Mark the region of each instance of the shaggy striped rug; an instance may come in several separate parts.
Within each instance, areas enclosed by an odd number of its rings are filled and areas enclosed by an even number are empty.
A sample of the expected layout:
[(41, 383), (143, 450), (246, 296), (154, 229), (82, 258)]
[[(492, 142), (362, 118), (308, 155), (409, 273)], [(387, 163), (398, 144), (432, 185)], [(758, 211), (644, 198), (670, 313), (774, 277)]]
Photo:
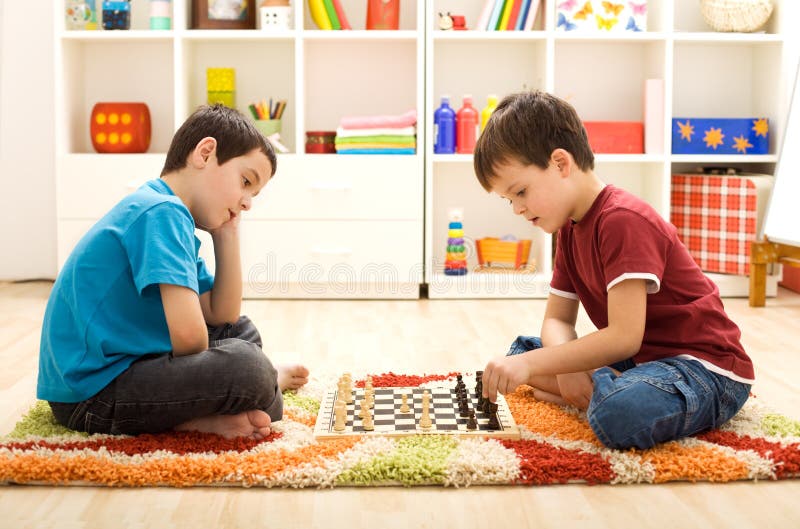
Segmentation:
[[(328, 487), (398, 485), (442, 485), (447, 486), (579, 483), (659, 483), (673, 481), (716, 481), (800, 478), (800, 422), (772, 412), (754, 398), (724, 428), (646, 450), (611, 451), (600, 444), (580, 412), (533, 400), (531, 388), (523, 387), (506, 399), (523, 436), (520, 440), (462, 439), (438, 435), (424, 435), (395, 439), (376, 436), (316, 443), (312, 433), (324, 385), (318, 379), (296, 393), (285, 392), (285, 419), (274, 424), (273, 432), (267, 440), (226, 440), (212, 434), (174, 433), (133, 437), (79, 434), (56, 425), (47, 404), (39, 401), (8, 436), (0, 438), (0, 482), (23, 484), (98, 485), (121, 487), (162, 486)], [(401, 376), (389, 374), (373, 377), (374, 385), (432, 386), (448, 376)]]

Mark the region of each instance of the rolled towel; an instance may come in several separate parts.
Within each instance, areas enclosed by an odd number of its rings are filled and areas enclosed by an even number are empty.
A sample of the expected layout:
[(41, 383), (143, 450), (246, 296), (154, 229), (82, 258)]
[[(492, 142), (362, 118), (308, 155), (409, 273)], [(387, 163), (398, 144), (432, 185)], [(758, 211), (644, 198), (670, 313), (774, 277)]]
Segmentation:
[(340, 126), (337, 130), (337, 137), (370, 136), (390, 135), (395, 136), (416, 136), (416, 126), (408, 126), (410, 127), (392, 128), (381, 128), (359, 129), (345, 129)]
[(381, 115), (380, 116), (346, 117), (341, 118), (340, 126), (345, 129), (360, 129), (383, 128), (394, 128), (407, 127), (415, 125), (417, 121), (417, 114), (416, 110), (411, 110), (399, 116)]

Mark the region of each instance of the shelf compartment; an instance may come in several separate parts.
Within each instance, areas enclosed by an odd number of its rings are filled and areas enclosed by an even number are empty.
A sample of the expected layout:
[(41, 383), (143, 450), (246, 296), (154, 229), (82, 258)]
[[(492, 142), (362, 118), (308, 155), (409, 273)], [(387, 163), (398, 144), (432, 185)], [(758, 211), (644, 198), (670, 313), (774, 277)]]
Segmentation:
[(434, 41), (434, 64), (465, 64), (460, 68), (434, 68), (433, 75), (432, 109), (428, 118), (432, 120), (433, 110), (439, 107), (442, 95), (450, 95), (450, 105), (456, 111), (462, 106), (462, 96), (470, 93), (473, 97), (474, 105), (479, 112), (486, 104), (488, 94), (496, 94), (500, 99), (505, 95), (533, 89), (546, 89), (546, 42), (541, 40), (493, 40), (489, 42), (450, 39)]
[(152, 134), (149, 152), (166, 152), (174, 132), (173, 45), (171, 40), (143, 39), (135, 41), (117, 40), (99, 40), (91, 41), (67, 39), (62, 42), (61, 54), (63, 58), (57, 74), (63, 81), (61, 93), (57, 94), (56, 112), (61, 114), (58, 145), (59, 153), (93, 153), (89, 131), (89, 122), (92, 108), (96, 102), (122, 101), (127, 102), (144, 102), (149, 108), (152, 124)]
[(297, 104), (295, 97), (295, 49), (293, 40), (234, 40), (222, 39), (213, 41), (201, 40), (189, 40), (184, 43), (182, 64), (184, 69), (182, 77), (184, 94), (179, 99), (185, 102), (185, 107), (180, 109), (180, 123), (184, 120), (199, 106), (207, 103), (206, 72), (209, 67), (234, 67), (236, 74), (236, 108), (252, 120), (248, 105), (256, 101), (285, 99), (287, 104), (282, 120), (281, 141), (292, 152), (296, 151), (295, 139)]
[(777, 140), (782, 134), (779, 118), (782, 114), (781, 98), (777, 96), (780, 89), (776, 83), (764, 81), (770, 79), (780, 79), (782, 47), (779, 43), (744, 45), (740, 43), (710, 43), (676, 42), (674, 50), (674, 75), (672, 117), (689, 118), (724, 118), (765, 117), (769, 119), (770, 131), (769, 155), (776, 153)]
[(467, 252), (467, 264), (470, 269), (478, 265), (474, 241), (486, 237), (500, 238), (506, 235), (512, 235), (519, 239), (528, 239), (532, 241), (529, 262), (534, 262), (537, 270), (550, 271), (550, 260), (546, 247), (550, 236), (520, 216), (514, 214), (508, 202), (494, 194), (488, 194), (479, 184), (470, 165), (452, 164), (444, 164), (437, 167), (432, 184), (433, 196), (437, 197), (431, 216), (428, 220), (431, 224), (431, 247), (429, 271), (441, 271), (445, 261), (448, 226), (450, 221), (448, 213), (451, 208), (463, 209), (463, 220)]
[[(666, 51), (664, 42), (595, 42), (589, 46), (584, 42), (570, 42), (561, 40), (555, 43), (555, 94), (571, 103), (584, 121), (643, 121), (644, 80), (656, 78), (664, 78)], [(586, 81), (587, 72), (595, 72), (590, 82)]]
[[(674, 31), (679, 32), (704, 33), (714, 33), (714, 31), (704, 20), (700, 7), (700, 2), (696, 0), (675, 0), (673, 3), (673, 23)], [(762, 30), (765, 34), (774, 34), (779, 32), (777, 12), (781, 9), (782, 5), (776, 5), (771, 16)], [(736, 33), (736, 37), (748, 36), (748, 34)], [(775, 4), (780, 4), (782, 0), (778, 0)]]
[[(305, 70), (304, 100), (305, 116), (304, 130), (336, 130), (343, 116), (399, 115), (416, 108), (419, 120), (423, 111), (422, 102), (417, 100), (417, 86), (424, 81), (417, 78), (417, 41), (378, 41), (368, 43), (341, 40), (336, 42), (311, 40), (304, 43)], [(336, 79), (345, 80), (345, 82), (331, 82)], [(418, 143), (417, 150), (423, 146)]]

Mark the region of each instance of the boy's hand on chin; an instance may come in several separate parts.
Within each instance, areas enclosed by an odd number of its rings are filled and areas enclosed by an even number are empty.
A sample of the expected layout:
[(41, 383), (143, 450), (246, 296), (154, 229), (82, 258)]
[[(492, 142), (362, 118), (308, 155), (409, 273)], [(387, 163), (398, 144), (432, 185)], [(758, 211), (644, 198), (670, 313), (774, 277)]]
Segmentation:
[(206, 230), (214, 237), (221, 237), (238, 234), (239, 226), (241, 218), (241, 212), (234, 217), (227, 221), (217, 228)]
[(497, 392), (504, 395), (515, 391), (518, 386), (527, 382), (530, 377), (529, 355), (523, 354), (508, 356), (499, 356), (489, 361), (484, 370), (482, 378), (483, 395), (488, 398), (492, 402), (496, 402)]

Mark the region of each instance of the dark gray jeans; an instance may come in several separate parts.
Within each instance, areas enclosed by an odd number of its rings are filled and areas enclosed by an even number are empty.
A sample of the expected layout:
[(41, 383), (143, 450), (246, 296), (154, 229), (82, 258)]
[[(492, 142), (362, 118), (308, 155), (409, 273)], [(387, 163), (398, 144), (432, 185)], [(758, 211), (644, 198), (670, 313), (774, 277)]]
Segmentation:
[(134, 363), (100, 392), (87, 400), (76, 403), (49, 402), (56, 420), (67, 428), (90, 433), (119, 434), (132, 435), (167, 431), (189, 420), (210, 415), (235, 414), (254, 409), (264, 410), (274, 422), (281, 419), (283, 402), (278, 386), (277, 371), (263, 352), (261, 338), (255, 326), (246, 316), (242, 316), (235, 325), (227, 324), (209, 329), (209, 349), (193, 355), (175, 357), (171, 354), (157, 354), (146, 356)]

